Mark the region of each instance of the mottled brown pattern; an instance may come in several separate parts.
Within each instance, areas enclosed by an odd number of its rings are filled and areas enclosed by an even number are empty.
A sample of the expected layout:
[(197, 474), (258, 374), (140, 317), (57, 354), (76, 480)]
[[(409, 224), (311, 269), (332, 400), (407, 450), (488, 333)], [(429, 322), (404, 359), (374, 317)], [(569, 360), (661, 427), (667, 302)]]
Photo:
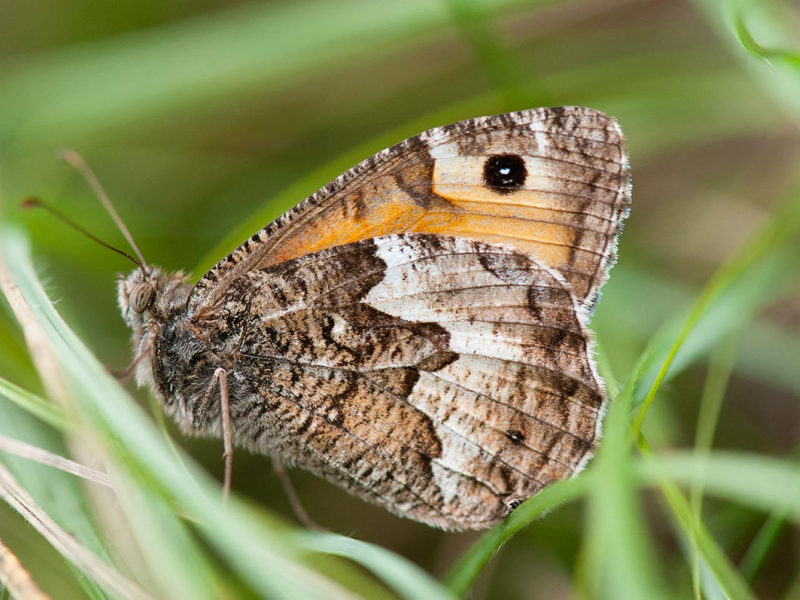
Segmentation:
[[(251, 238), (191, 287), (182, 275), (138, 270), (119, 283), (120, 307), (133, 332), (138, 384), (149, 384), (185, 432), (221, 436), (220, 392), (214, 373), (224, 369), (235, 444), (310, 470), (395, 513), (446, 529), (473, 529), (491, 526), (540, 489), (581, 469), (597, 445), (605, 401), (603, 384), (595, 371), (587, 315), (613, 260), (616, 240), (629, 199), (626, 157), (618, 127), (610, 118), (589, 109), (567, 107), (480, 118), (425, 132), (365, 161)], [(142, 281), (154, 289), (149, 306), (141, 298)]]
[[(227, 289), (219, 316), (198, 332), (186, 312), (174, 316), (157, 331), (153, 373), (159, 394), (192, 419), (186, 427), (218, 434), (219, 410), (215, 391), (206, 407), (200, 402), (217, 366), (229, 372), (232, 417), (237, 443), (265, 453), (278, 452), (290, 463), (308, 468), (397, 513), (449, 529), (485, 527), (503, 518), (514, 504), (575, 470), (595, 444), (602, 386), (593, 374), (586, 344), (588, 338), (562, 282), (545, 267), (502, 246), (434, 236), (404, 234), (337, 247), (246, 274)], [(537, 297), (536, 310), (529, 310), (531, 296)], [(410, 316), (399, 316), (404, 304)]]

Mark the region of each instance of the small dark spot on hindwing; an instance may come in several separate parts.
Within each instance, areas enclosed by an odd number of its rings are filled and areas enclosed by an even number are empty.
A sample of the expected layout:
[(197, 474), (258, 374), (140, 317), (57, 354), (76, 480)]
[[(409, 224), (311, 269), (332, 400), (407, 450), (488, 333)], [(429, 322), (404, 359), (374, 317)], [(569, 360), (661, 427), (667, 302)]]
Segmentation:
[(506, 436), (509, 440), (515, 444), (522, 444), (525, 440), (525, 436), (521, 431), (517, 430), (510, 430), (506, 432)]

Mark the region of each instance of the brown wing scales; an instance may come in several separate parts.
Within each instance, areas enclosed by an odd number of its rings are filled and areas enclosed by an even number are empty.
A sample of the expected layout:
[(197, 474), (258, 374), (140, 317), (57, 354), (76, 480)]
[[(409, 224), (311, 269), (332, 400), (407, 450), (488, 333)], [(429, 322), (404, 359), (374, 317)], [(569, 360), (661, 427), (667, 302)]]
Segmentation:
[[(276, 439), (289, 461), (306, 467), (395, 512), (448, 529), (486, 527), (505, 517), (511, 504), (574, 472), (594, 448), (604, 390), (592, 367), (588, 334), (578, 315), (577, 306), (557, 274), (513, 248), (448, 237), (410, 234), (373, 239), (333, 248), (247, 273), (222, 299), (221, 332), (241, 331), (236, 370), (273, 409), (280, 429), (261, 428), (261, 435)], [(495, 318), (483, 305), (505, 307)], [(253, 426), (241, 425), (239, 431), (253, 431)]]

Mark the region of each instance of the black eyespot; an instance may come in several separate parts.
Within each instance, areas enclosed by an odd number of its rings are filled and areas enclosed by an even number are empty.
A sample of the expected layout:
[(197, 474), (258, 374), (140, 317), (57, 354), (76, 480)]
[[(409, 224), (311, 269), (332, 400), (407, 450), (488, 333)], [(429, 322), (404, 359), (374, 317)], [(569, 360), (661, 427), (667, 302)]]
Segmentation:
[(144, 312), (150, 304), (153, 298), (154, 292), (152, 285), (148, 282), (140, 282), (134, 286), (129, 295), (129, 304), (132, 310), (137, 313), (140, 314)]
[(496, 192), (502, 194), (506, 194), (511, 193), (519, 189), (524, 185), (527, 178), (527, 171), (524, 160), (521, 156), (512, 154), (492, 155), (484, 162), (483, 176), (484, 180), (487, 186)]
[(524, 434), (518, 430), (509, 430), (506, 434), (507, 438), (512, 442), (516, 444), (520, 444), (524, 442), (525, 438)]

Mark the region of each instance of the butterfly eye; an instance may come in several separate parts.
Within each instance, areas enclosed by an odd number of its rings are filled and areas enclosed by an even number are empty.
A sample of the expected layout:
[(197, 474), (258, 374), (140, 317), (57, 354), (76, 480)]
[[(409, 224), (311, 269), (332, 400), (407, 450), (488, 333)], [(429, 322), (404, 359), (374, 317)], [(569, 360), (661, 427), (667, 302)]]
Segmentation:
[(134, 286), (129, 296), (129, 302), (130, 306), (136, 313), (140, 314), (144, 312), (150, 304), (154, 294), (154, 290), (152, 286), (149, 282), (140, 282)]

